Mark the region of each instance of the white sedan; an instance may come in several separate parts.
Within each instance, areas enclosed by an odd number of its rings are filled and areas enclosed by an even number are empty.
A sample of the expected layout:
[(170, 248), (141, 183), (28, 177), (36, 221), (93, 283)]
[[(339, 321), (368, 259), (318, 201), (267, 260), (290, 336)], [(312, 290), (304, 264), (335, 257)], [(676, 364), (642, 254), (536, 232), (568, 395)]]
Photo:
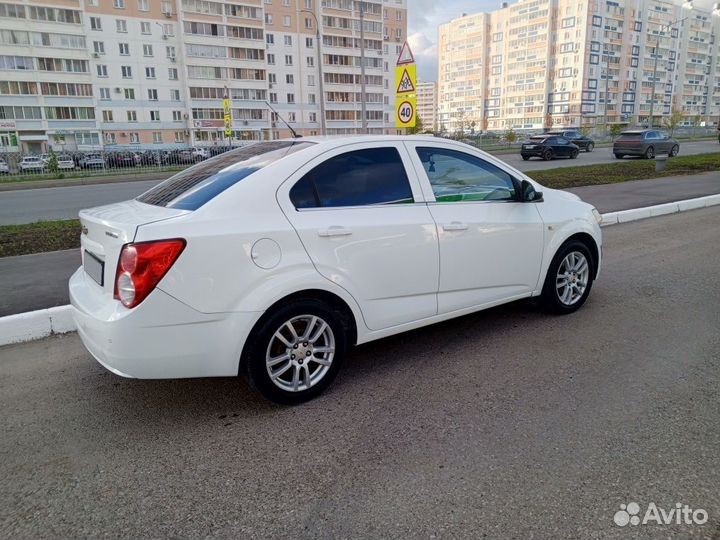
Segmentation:
[(494, 157), (465, 144), (430, 137), (362, 136), (341, 138), (308, 138), (259, 142), (209, 159), (175, 175), (134, 200), (81, 211), (83, 266), (70, 278), (70, 296), (79, 333), (87, 349), (109, 370), (124, 377), (168, 378), (248, 375), (252, 384), (267, 398), (280, 403), (298, 403), (320, 394), (334, 379), (349, 347), (522, 298), (537, 296), (551, 312), (566, 314), (577, 310), (586, 300), (601, 265), (601, 218), (596, 209), (570, 193), (542, 188), (523, 174)]

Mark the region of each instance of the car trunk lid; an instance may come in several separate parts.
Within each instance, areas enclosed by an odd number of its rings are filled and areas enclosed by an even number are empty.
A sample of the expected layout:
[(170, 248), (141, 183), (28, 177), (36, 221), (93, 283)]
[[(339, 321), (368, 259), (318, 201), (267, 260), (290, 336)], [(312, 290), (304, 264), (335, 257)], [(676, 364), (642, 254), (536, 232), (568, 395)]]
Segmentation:
[(189, 213), (187, 210), (159, 207), (131, 200), (79, 211), (81, 226), (81, 255), (86, 273), (95, 280), (105, 293), (113, 294), (116, 266), (122, 246), (134, 240), (138, 226), (174, 218)]

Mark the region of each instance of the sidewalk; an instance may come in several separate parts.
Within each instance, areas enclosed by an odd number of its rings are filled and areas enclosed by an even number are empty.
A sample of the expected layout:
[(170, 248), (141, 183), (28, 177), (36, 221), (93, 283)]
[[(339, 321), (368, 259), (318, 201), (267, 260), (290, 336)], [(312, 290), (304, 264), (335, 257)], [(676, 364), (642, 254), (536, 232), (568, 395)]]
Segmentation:
[(587, 186), (572, 188), (566, 190), (579, 196), (585, 201), (595, 206), (601, 213), (617, 211), (643, 207), (720, 193), (720, 171), (693, 175), (672, 176), (656, 179), (628, 181), (623, 183)]
[[(0, 317), (69, 303), (67, 284), (69, 278), (81, 263), (79, 249), (13, 257), (0, 258)], [(719, 172), (621, 183), (573, 188), (569, 190), (595, 206), (603, 213), (643, 207), (720, 193), (720, 170)]]

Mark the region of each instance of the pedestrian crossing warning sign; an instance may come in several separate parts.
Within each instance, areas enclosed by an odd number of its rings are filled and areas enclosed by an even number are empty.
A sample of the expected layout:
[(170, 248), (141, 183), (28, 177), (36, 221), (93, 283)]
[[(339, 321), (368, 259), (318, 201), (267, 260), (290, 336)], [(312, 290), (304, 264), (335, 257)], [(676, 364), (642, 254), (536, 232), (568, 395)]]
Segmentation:
[(416, 64), (409, 64), (396, 67), (396, 94), (411, 94), (416, 92)]

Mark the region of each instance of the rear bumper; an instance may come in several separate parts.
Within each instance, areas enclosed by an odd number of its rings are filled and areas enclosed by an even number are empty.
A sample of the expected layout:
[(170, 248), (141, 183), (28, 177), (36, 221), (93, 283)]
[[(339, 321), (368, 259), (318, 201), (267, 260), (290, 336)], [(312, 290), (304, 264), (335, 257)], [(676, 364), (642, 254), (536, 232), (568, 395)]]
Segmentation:
[(71, 278), (69, 284), (71, 302), (79, 336), (88, 350), (102, 365), (115, 374), (125, 377), (151, 379), (227, 376), (237, 375), (243, 345), (261, 312), (239, 312), (215, 314), (203, 314), (191, 308), (159, 289), (154, 290), (137, 308), (129, 310), (101, 289), (80, 267)]
[(521, 151), (521, 155), (523, 156), (534, 157), (541, 157), (546, 148), (539, 148), (528, 149), (522, 148)]
[(623, 147), (613, 146), (613, 153), (617, 154), (621, 154), (631, 156), (641, 156), (645, 154), (645, 149), (642, 147)]

